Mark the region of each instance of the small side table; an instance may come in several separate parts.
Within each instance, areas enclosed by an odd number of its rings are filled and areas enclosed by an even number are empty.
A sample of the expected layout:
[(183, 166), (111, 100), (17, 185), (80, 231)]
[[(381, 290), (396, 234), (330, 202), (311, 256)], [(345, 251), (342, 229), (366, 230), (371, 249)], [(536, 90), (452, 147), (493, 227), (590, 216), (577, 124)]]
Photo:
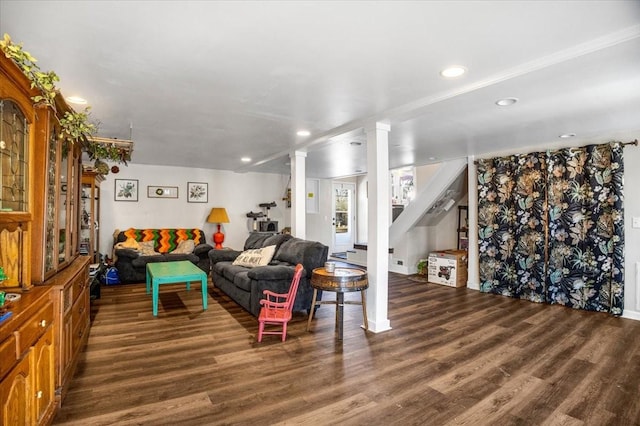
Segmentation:
[[(336, 304), (336, 325), (338, 329), (338, 339), (343, 340), (343, 310), (344, 304), (361, 304), (363, 312), (363, 321), (365, 330), (369, 329), (366, 310), (366, 290), (368, 286), (367, 274), (365, 270), (356, 268), (335, 268), (334, 272), (327, 272), (324, 267), (313, 269), (311, 280), (311, 285), (314, 289), (312, 303), (307, 326), (307, 331), (310, 330), (311, 323), (316, 306), (320, 304)], [(336, 301), (317, 301), (317, 290), (329, 291), (336, 292)], [(344, 292), (360, 291), (361, 295), (361, 302), (344, 301)]]

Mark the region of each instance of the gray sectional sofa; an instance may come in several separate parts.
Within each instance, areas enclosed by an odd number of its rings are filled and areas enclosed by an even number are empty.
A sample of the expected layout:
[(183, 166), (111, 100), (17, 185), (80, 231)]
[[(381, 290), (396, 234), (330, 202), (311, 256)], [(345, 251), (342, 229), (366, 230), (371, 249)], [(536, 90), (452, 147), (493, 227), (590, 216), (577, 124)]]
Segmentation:
[(255, 249), (275, 245), (276, 249), (271, 262), (265, 266), (249, 267), (233, 265), (233, 261), (243, 252), (232, 250), (209, 250), (209, 255), (213, 285), (219, 289), (254, 316), (258, 316), (260, 309), (260, 301), (263, 297), (263, 290), (267, 289), (279, 293), (286, 293), (290, 286), (296, 264), (301, 263), (305, 270), (301, 278), (293, 310), (309, 312), (313, 294), (313, 289), (310, 284), (310, 280), (313, 269), (323, 266), (328, 254), (328, 247), (318, 242), (309, 241), (293, 237), (288, 234), (272, 234), (251, 233), (244, 244), (244, 250)]

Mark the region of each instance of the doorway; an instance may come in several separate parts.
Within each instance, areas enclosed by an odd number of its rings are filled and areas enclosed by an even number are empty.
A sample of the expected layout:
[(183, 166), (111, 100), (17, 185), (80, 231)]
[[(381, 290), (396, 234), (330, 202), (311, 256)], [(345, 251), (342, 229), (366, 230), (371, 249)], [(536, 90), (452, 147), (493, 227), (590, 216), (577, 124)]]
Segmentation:
[(333, 230), (333, 253), (346, 253), (347, 250), (353, 250), (356, 228), (355, 195), (355, 184), (351, 183), (333, 183), (332, 212), (333, 216), (332, 220)]

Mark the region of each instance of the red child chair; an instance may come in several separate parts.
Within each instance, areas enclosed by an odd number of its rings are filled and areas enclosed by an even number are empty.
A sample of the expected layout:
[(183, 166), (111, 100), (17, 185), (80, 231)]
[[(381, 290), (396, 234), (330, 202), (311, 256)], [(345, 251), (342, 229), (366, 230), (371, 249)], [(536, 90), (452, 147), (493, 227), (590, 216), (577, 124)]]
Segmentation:
[[(298, 287), (301, 276), (304, 269), (301, 264), (297, 264), (290, 287), (289, 292), (284, 294), (275, 293), (265, 289), (263, 293), (267, 298), (260, 300), (261, 308), (258, 319), (259, 324), (258, 335), (258, 342), (261, 342), (263, 334), (281, 334), (283, 343), (286, 339), (287, 325), (292, 316), (292, 310), (297, 292)], [(264, 331), (265, 324), (282, 326), (282, 331)]]

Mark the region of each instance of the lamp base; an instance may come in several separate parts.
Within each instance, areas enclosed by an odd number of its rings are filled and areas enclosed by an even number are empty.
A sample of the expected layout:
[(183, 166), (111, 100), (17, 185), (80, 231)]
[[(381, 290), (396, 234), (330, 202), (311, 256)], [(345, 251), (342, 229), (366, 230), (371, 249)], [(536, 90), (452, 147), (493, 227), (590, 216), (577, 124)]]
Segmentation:
[(215, 244), (215, 249), (221, 249), (223, 248), (222, 244), (224, 241), (224, 235), (220, 230), (221, 225), (219, 223), (218, 225), (217, 232), (213, 234), (213, 241)]

